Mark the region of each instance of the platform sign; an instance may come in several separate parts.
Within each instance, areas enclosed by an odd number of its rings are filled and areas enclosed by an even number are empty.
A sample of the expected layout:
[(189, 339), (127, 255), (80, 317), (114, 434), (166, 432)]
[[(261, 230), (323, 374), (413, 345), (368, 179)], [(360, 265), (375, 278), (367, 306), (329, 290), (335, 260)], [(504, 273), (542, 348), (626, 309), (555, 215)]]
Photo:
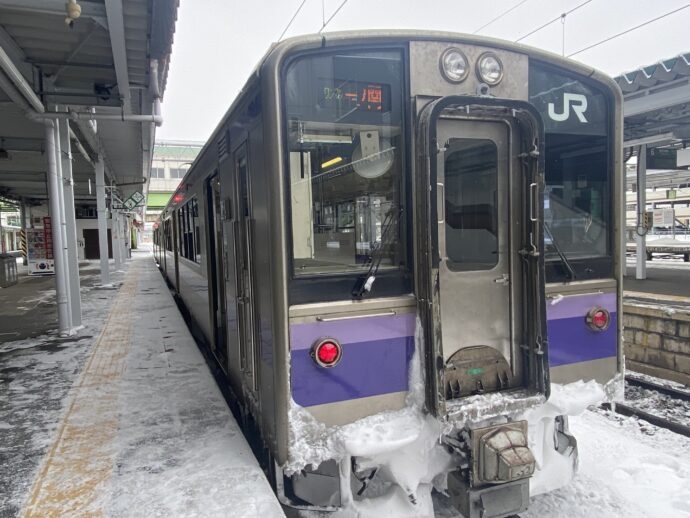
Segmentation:
[(677, 169), (677, 150), (669, 148), (647, 148), (646, 155), (646, 165), (647, 169), (659, 170), (670, 169)]
[(43, 219), (43, 229), (32, 228), (26, 230), (26, 238), (28, 271), (29, 275), (51, 275), (55, 273), (53, 253), (52, 228), (51, 218), (47, 217)]
[(131, 210), (137, 207), (144, 205), (145, 200), (145, 196), (139, 191), (135, 191), (127, 200), (125, 200), (123, 204), (126, 209)]
[(674, 223), (675, 216), (673, 208), (665, 208), (663, 209), (655, 209), (653, 212), (653, 227), (672, 227)]

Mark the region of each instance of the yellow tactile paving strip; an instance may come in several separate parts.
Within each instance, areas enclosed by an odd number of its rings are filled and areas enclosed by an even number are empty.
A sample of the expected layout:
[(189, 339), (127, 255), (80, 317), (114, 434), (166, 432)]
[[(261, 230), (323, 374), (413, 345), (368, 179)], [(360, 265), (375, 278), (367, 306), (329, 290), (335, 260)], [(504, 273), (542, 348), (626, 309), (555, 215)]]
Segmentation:
[(73, 389), (72, 399), (60, 425), (55, 440), (47, 454), (37, 475), (22, 513), (23, 517), (55, 517), (72, 516), (97, 517), (103, 515), (102, 502), (104, 487), (112, 473), (115, 452), (112, 446), (118, 427), (118, 382), (125, 369), (127, 355), (131, 345), (132, 315), (131, 301), (138, 287), (139, 269), (136, 262), (131, 265), (126, 279), (116, 296), (103, 329), (92, 351), (79, 381)]

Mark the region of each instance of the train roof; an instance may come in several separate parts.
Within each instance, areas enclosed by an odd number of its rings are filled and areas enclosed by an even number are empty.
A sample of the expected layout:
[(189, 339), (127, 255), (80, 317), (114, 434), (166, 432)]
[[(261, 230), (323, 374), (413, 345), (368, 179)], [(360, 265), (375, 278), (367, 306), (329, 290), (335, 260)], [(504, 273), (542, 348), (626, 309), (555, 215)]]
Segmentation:
[[(530, 57), (555, 66), (562, 67), (600, 83), (612, 92), (618, 107), (622, 106), (622, 95), (620, 87), (616, 81), (604, 72), (583, 63), (534, 47), (491, 37), (443, 31), (402, 29), (371, 29), (309, 34), (296, 36), (272, 43), (253, 70), (243, 87), (215, 128), (192, 164), (180, 185), (184, 185), (186, 177), (195, 170), (195, 166), (204, 159), (209, 147), (215, 143), (220, 132), (226, 124), (237, 107), (242, 103), (258, 81), (263, 70), (269, 67), (278, 67), (286, 56), (294, 52), (347, 45), (360, 43), (364, 40), (374, 43), (402, 43), (412, 41), (445, 41), (458, 44), (479, 45), (526, 54)], [(161, 216), (174, 201), (173, 195)]]

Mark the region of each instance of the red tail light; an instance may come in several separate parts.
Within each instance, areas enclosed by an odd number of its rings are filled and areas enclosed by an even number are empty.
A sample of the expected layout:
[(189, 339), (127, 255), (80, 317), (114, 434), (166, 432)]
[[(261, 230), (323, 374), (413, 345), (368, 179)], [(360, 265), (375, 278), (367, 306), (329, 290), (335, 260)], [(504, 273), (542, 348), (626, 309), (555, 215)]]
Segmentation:
[(596, 307), (591, 309), (588, 313), (586, 317), (586, 322), (589, 327), (593, 330), (598, 331), (604, 331), (609, 327), (610, 323), (610, 313), (605, 309), (600, 307)]
[(340, 360), (342, 356), (342, 349), (340, 344), (337, 340), (330, 338), (325, 338), (315, 343), (312, 348), (311, 355), (314, 360), (319, 366), (327, 368), (335, 366)]

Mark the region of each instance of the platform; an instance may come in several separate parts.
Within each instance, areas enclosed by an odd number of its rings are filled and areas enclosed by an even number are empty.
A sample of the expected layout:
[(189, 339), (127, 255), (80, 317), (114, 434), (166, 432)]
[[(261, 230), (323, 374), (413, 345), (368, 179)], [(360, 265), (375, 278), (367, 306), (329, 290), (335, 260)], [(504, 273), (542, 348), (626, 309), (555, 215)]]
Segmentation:
[(284, 515), (264, 475), (232, 415), (149, 253), (134, 253), (126, 272), (113, 274), (114, 283), (119, 286), (109, 291), (93, 289), (83, 292), (85, 328), (75, 336), (62, 339), (53, 334), (0, 343), (0, 389), (4, 397), (0, 398), (0, 515), (34, 517), (59, 516), (220, 516), (272, 518)]
[(690, 264), (681, 260), (661, 259), (647, 262), (646, 279), (642, 280), (635, 279), (635, 268), (634, 263), (628, 262), (623, 284), (626, 300), (652, 300), (659, 304), (690, 306)]

